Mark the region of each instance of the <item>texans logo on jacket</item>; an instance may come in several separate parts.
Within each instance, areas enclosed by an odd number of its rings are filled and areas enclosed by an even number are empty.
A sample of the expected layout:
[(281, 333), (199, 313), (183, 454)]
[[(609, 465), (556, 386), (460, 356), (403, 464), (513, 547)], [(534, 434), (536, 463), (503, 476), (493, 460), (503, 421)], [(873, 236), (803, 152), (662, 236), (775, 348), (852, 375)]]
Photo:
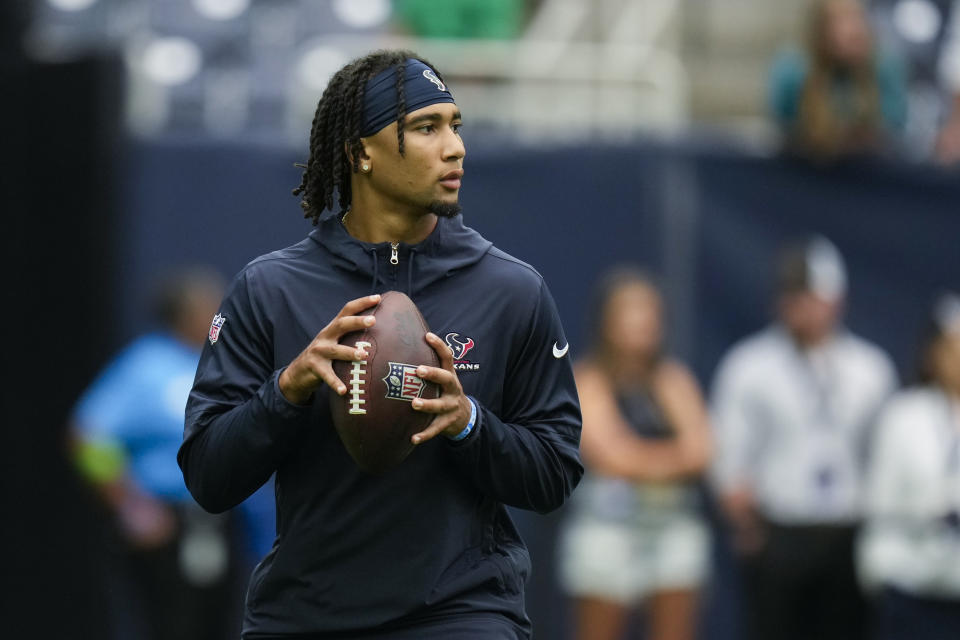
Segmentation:
[(446, 333), (444, 340), (453, 353), (454, 363), (454, 369), (458, 371), (476, 371), (480, 369), (480, 364), (466, 359), (467, 354), (475, 347), (475, 343), (473, 339), (469, 337), (461, 337), (459, 333), (455, 332)]

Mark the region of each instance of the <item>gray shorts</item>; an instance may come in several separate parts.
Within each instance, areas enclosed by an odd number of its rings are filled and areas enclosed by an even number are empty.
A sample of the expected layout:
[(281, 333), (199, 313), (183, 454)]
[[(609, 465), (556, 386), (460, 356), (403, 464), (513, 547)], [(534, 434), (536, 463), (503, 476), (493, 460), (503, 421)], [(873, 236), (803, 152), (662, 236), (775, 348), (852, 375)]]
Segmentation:
[(683, 589), (695, 589), (704, 582), (708, 573), (710, 539), (708, 527), (699, 517), (686, 514), (679, 514), (660, 523), (645, 525), (612, 522), (590, 517), (580, 517), (569, 523), (561, 537), (559, 548), (559, 572), (562, 585), (567, 593), (576, 597), (595, 597), (615, 601), (629, 606), (656, 592)]

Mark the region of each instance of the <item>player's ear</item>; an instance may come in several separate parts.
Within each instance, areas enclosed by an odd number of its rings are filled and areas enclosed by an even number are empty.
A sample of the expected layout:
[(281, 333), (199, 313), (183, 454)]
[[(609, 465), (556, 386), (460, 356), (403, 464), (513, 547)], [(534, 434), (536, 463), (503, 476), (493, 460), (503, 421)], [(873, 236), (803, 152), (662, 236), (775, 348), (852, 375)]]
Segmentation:
[[(372, 162), (364, 144), (363, 138), (360, 141), (359, 164), (360, 173), (369, 173), (372, 169)], [(348, 142), (344, 142), (344, 149), (347, 160), (350, 167), (354, 167), (354, 156)]]

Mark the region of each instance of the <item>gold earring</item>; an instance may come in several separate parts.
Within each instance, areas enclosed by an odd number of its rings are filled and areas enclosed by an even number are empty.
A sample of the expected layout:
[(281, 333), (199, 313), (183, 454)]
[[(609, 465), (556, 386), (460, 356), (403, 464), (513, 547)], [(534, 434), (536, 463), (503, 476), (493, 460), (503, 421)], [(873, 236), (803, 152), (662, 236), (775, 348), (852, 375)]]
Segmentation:
[(362, 167), (362, 171), (367, 172), (370, 170), (370, 165), (368, 164), (363, 164)]

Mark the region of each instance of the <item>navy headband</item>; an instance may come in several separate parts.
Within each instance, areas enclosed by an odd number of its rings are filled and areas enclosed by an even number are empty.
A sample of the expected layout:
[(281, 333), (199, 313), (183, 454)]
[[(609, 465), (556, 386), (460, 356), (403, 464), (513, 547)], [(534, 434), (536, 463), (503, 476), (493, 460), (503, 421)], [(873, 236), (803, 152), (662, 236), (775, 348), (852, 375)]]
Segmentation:
[[(361, 137), (371, 136), (397, 120), (398, 99), (395, 66), (381, 72), (367, 81), (364, 99), (364, 117)], [(453, 97), (444, 84), (431, 68), (419, 60), (411, 58), (405, 61), (404, 80), (407, 114), (436, 103), (455, 103)]]

